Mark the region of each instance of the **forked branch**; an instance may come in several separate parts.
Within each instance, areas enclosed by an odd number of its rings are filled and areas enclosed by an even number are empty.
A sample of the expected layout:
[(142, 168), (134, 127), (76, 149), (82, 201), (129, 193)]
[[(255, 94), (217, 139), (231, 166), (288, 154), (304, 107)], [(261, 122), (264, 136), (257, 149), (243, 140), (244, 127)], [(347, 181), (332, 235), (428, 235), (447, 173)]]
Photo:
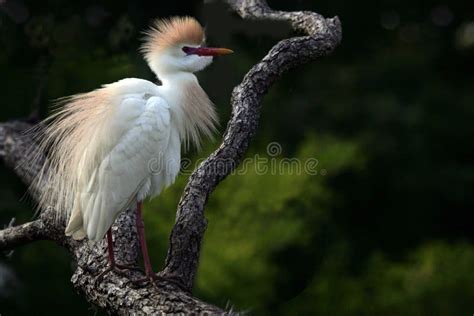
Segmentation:
[(177, 212), (177, 220), (170, 237), (170, 245), (163, 275), (168, 277), (177, 278), (191, 290), (198, 263), (201, 243), (206, 226), (206, 221), (204, 215), (204, 208), (209, 196), (218, 184), (238, 166), (247, 150), (251, 140), (257, 129), (260, 110), (261, 100), (269, 88), (282, 74), (291, 69), (322, 56), (328, 55), (340, 42), (342, 34), (338, 17), (327, 19), (314, 12), (286, 12), (270, 10), (265, 0), (242, 0), (234, 1), (228, 0), (229, 6), (243, 18), (254, 19), (278, 20), (290, 22), (295, 30), (303, 31), (309, 35), (282, 40), (276, 44), (259, 63), (252, 67), (238, 86), (234, 88), (231, 99), (232, 113), (220, 147), (209, 156), (192, 174), (181, 198)]

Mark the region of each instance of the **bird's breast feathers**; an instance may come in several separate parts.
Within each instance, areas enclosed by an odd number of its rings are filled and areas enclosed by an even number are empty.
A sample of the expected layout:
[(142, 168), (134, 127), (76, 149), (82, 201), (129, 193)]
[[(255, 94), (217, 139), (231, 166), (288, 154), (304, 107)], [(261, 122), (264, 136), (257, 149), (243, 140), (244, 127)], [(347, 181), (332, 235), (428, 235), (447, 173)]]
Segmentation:
[[(143, 89), (137, 93), (131, 93), (130, 85), (123, 85), (123, 79), (116, 84), (105, 87), (112, 89), (119, 89), (122, 85), (127, 87), (108, 101), (116, 104), (109, 104), (108, 115), (97, 129), (87, 147), (83, 152), (78, 169), (77, 195), (74, 204), (72, 218), (74, 218), (74, 212), (81, 212), (83, 223), (76, 223), (78, 229), (83, 225), (90, 240), (97, 240), (102, 238), (119, 213), (129, 207), (135, 202), (137, 197), (141, 200), (147, 196), (159, 194), (162, 189), (173, 182), (179, 170), (180, 154), (180, 145), (178, 133), (171, 125), (171, 116), (169, 106), (165, 99), (156, 95), (152, 89)], [(70, 234), (74, 233), (74, 227), (68, 227)]]

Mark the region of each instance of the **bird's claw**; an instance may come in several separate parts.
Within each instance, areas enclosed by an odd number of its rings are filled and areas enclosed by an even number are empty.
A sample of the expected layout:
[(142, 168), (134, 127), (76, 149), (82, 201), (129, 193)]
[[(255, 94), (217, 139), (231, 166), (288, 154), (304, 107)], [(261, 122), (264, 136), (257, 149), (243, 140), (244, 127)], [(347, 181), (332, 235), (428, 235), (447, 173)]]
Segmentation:
[(177, 280), (163, 277), (157, 274), (150, 274), (146, 276), (138, 279), (132, 280), (130, 280), (131, 283), (137, 287), (141, 287), (145, 286), (150, 283), (151, 283), (154, 288), (158, 289), (157, 283), (173, 284), (181, 290), (185, 292), (187, 292), (190, 290), (187, 290), (183, 283)]
[(137, 266), (129, 265), (115, 264), (115, 267), (123, 271), (127, 270), (136, 271), (141, 273), (145, 273), (143, 269)]
[(104, 275), (110, 272), (114, 272), (118, 275), (126, 277), (128, 276), (127, 270), (130, 271), (137, 271), (143, 273), (145, 272), (139, 267), (130, 265), (114, 264), (115, 265), (111, 265), (108, 267), (97, 276), (95, 281), (94, 282), (95, 288), (103, 279)]
[(129, 279), (129, 282), (137, 288), (143, 287), (150, 284), (156, 289), (158, 289), (158, 283), (172, 284), (183, 291), (188, 293), (188, 291), (182, 282), (178, 280), (163, 277), (157, 274), (151, 273), (147, 274), (139, 267), (135, 266), (118, 264), (114, 264), (109, 266), (97, 276), (94, 282), (94, 286), (97, 287), (107, 273), (112, 272), (125, 277), (129, 277), (127, 270), (137, 271), (147, 275), (137, 279)]
[(130, 280), (131, 283), (137, 287), (142, 287), (150, 283), (156, 288), (157, 288), (157, 282), (164, 281), (165, 279), (155, 274), (150, 274), (146, 276), (138, 279)]

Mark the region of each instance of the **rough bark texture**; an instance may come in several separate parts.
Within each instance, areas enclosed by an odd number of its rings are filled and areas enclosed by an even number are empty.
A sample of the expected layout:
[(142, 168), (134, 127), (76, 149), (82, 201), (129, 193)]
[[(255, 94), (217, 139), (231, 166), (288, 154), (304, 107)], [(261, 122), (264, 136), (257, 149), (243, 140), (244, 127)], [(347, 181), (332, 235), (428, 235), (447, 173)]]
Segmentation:
[[(231, 94), (232, 113), (220, 147), (205, 160), (192, 174), (179, 203), (176, 222), (171, 234), (165, 269), (159, 273), (163, 279), (157, 286), (148, 285), (136, 289), (129, 281), (129, 277), (138, 277), (137, 272), (131, 272), (125, 277), (110, 272), (97, 282), (97, 275), (107, 268), (106, 246), (105, 241), (94, 244), (84, 241), (78, 242), (64, 237), (64, 223), (58, 223), (49, 210), (44, 210), (37, 219), (29, 223), (4, 229), (0, 233), (0, 250), (7, 250), (36, 240), (49, 239), (69, 249), (77, 265), (71, 280), (75, 288), (89, 301), (105, 309), (112, 314), (218, 314), (231, 313), (192, 297), (191, 293), (199, 259), (201, 243), (206, 227), (204, 208), (209, 195), (220, 182), (237, 167), (246, 151), (258, 125), (261, 100), (273, 83), (285, 72), (295, 67), (330, 53), (341, 41), (341, 30), (338, 18), (326, 19), (315, 12), (288, 12), (274, 11), (262, 0), (226, 0), (231, 9), (245, 19), (262, 19), (288, 21), (297, 30), (307, 35), (283, 40), (276, 44), (261, 61), (252, 68)], [(12, 167), (24, 182), (30, 184), (41, 166), (28, 164), (29, 158), (37, 149), (35, 142), (23, 133), (32, 125), (19, 121), (0, 123), (0, 155), (7, 166)], [(135, 228), (135, 214), (128, 210), (122, 214), (113, 226), (114, 240), (117, 261), (126, 264), (137, 264), (139, 250)], [(39, 188), (33, 188), (33, 199), (36, 192)]]

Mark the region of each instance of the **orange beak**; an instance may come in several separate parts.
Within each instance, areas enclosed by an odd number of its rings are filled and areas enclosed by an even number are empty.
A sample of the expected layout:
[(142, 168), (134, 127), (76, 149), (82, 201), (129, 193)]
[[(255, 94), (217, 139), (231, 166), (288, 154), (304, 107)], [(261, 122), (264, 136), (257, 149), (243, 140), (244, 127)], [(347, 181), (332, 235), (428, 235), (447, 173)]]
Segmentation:
[(189, 55), (194, 54), (200, 56), (218, 56), (227, 55), (233, 53), (233, 51), (229, 49), (225, 48), (221, 48), (201, 47), (186, 47), (185, 46), (186, 50), (182, 49)]

